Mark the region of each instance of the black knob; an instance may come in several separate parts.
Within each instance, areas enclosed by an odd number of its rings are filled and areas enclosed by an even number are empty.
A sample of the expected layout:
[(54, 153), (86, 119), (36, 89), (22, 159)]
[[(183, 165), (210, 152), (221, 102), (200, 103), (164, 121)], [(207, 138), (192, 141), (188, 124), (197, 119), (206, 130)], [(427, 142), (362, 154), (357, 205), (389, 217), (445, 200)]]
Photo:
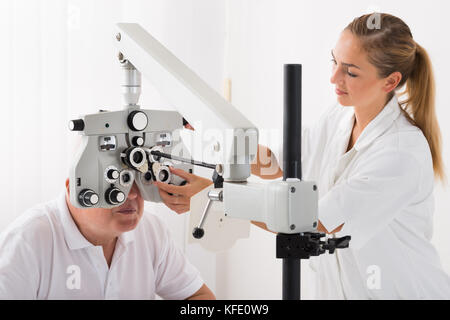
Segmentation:
[(144, 179), (147, 181), (151, 181), (153, 177), (152, 173), (150, 172), (152, 171), (147, 171), (144, 176)]
[(114, 169), (109, 169), (107, 173), (107, 177), (112, 180), (115, 180), (119, 178), (119, 171)]
[(110, 187), (105, 193), (105, 198), (108, 204), (109, 203), (111, 205), (115, 205), (121, 203), (125, 200), (125, 194), (119, 189), (114, 187)]
[(147, 155), (143, 149), (139, 147), (131, 147), (127, 149), (121, 154), (121, 156), (122, 162), (126, 165), (131, 168), (137, 169), (141, 167), (145, 163), (147, 159)]
[(84, 129), (84, 121), (82, 119), (78, 119), (76, 120), (71, 120), (69, 123), (69, 129), (72, 131), (83, 131)]
[(143, 138), (139, 136), (136, 136), (132, 138), (132, 144), (135, 146), (143, 146), (144, 144), (144, 140)]
[(204, 230), (201, 228), (196, 227), (195, 229), (194, 227), (193, 234), (192, 232), (194, 238), (199, 239), (203, 237), (204, 235)]
[(135, 110), (130, 113), (127, 120), (128, 125), (131, 130), (136, 131), (141, 131), (145, 129), (147, 127), (148, 121), (147, 115), (144, 112)]
[(84, 189), (79, 193), (78, 198), (80, 204), (85, 207), (90, 207), (97, 204), (99, 200), (99, 198), (97, 194), (93, 191), (89, 189)]

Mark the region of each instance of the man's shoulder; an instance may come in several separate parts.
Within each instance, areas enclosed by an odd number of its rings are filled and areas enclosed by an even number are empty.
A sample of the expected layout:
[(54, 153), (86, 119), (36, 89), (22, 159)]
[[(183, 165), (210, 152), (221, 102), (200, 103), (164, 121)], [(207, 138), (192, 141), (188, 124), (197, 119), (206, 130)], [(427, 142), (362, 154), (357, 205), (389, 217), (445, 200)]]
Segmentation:
[(138, 225), (134, 231), (134, 236), (138, 242), (142, 245), (149, 247), (153, 250), (159, 251), (173, 244), (172, 234), (166, 222), (160, 217), (156, 214), (148, 211), (144, 211), (142, 218)]
[(146, 233), (150, 232), (154, 234), (162, 235), (167, 232), (168, 228), (164, 221), (154, 213), (147, 211), (144, 210), (141, 223), (139, 224), (139, 228), (141, 232), (145, 232)]
[(13, 221), (8, 227), (0, 233), (0, 246), (5, 244), (5, 242), (13, 241), (20, 245), (22, 242), (24, 245), (39, 246), (52, 241), (52, 226), (50, 214), (56, 209), (56, 201), (49, 201), (38, 205), (37, 205), (27, 210)]

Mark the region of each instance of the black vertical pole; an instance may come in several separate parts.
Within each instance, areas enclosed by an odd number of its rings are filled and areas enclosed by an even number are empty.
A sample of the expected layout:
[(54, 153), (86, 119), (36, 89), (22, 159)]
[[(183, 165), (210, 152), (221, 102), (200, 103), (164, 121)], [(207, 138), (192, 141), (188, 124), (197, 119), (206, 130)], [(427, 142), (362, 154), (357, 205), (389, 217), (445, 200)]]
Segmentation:
[(302, 66), (299, 64), (286, 64), (284, 67), (284, 106), (283, 129), (283, 161), (284, 169), (283, 180), (290, 178), (295, 178), (302, 179), (301, 164), (301, 84)]
[[(283, 180), (290, 178), (295, 178), (302, 179), (301, 162), (301, 86), (302, 65), (298, 64), (286, 64), (284, 67), (284, 105), (283, 128), (283, 168), (284, 166)], [(284, 258), (282, 270), (282, 283), (283, 289), (282, 296), (283, 300), (300, 300), (300, 259), (294, 258)]]

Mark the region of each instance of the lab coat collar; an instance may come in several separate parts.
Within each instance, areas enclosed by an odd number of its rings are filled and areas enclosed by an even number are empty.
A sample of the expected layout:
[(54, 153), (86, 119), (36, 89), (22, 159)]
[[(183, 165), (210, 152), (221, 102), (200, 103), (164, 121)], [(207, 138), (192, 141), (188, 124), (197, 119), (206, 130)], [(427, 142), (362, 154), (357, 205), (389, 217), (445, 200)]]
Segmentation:
[[(58, 209), (59, 215), (63, 229), (65, 239), (68, 246), (71, 250), (83, 249), (84, 248), (95, 247), (95, 245), (91, 243), (83, 236), (75, 223), (71, 214), (68, 208), (65, 197), (67, 192), (64, 190), (60, 195), (58, 201)], [(135, 240), (134, 230), (123, 233), (119, 236), (118, 241), (125, 246), (131, 242)]]
[[(365, 127), (363, 131), (358, 138), (353, 148), (357, 151), (361, 150), (372, 143), (375, 139), (381, 135), (391, 126), (393, 122), (401, 113), (400, 108), (397, 97), (394, 93), (394, 95), (391, 99), (377, 116)], [(340, 127), (341, 133), (345, 135), (349, 139), (353, 128), (355, 117), (354, 108), (350, 108), (350, 110), (340, 123)]]

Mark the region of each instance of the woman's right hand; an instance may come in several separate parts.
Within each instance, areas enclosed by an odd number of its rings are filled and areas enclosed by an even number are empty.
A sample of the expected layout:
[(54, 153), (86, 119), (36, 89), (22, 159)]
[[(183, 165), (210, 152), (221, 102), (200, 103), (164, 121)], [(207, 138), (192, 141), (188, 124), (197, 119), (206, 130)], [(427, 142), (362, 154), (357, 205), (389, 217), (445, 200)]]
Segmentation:
[(255, 161), (251, 165), (251, 173), (263, 179), (276, 179), (283, 176), (283, 172), (279, 166), (278, 162), (275, 156), (272, 152), (268, 147), (262, 145), (258, 145), (257, 155)]
[(211, 180), (192, 174), (180, 169), (169, 167), (171, 173), (183, 178), (187, 183), (183, 186), (178, 186), (156, 181), (153, 183), (158, 187), (160, 196), (167, 207), (179, 214), (184, 213), (190, 210), (190, 199), (196, 194), (213, 183)]

